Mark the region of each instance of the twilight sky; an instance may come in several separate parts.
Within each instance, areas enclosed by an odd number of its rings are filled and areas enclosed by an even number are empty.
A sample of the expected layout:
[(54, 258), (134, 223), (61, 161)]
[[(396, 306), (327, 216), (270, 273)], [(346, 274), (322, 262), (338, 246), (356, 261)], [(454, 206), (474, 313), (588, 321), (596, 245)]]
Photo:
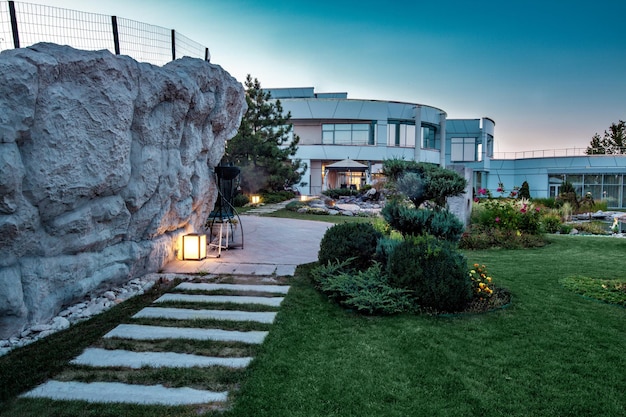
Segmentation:
[(626, 1), (535, 0), (517, 1), (487, 0), (407, 1), (333, 0), (27, 0), (33, 3), (117, 16), (173, 29), (210, 48), (213, 63), (218, 64), (243, 83), (247, 73), (259, 79), (263, 87), (315, 87), (317, 92), (348, 92), (348, 98), (391, 100), (425, 104), (444, 109), (450, 118), (470, 118), (491, 117), (496, 123), (495, 152), (586, 147), (594, 133), (601, 133), (613, 123), (626, 118)]

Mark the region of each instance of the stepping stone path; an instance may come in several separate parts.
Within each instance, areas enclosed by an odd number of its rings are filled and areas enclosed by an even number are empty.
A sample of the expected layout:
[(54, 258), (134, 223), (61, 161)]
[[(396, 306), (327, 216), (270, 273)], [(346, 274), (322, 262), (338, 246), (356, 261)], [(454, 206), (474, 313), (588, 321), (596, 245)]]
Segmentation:
[[(242, 322), (273, 323), (277, 312), (265, 312), (238, 310), (203, 309), (208, 302), (212, 305), (260, 305), (278, 308), (289, 289), (287, 285), (262, 285), (183, 282), (173, 290), (182, 291), (193, 291), (194, 295), (174, 292), (165, 294), (154, 302), (153, 306), (144, 308), (131, 318), (136, 319), (152, 319), (187, 320), (205, 319), (228, 322)], [(25, 398), (45, 398), (57, 400), (80, 400), (97, 403), (127, 403), (153, 405), (182, 405), (220, 403), (227, 402), (229, 392), (216, 392), (191, 388), (173, 388), (160, 385), (143, 385), (114, 382), (95, 382), (61, 381), (51, 380), (22, 395)], [(70, 363), (95, 368), (120, 368), (139, 369), (144, 367), (159, 368), (181, 368), (218, 366), (242, 369), (252, 361), (252, 357), (217, 357), (171, 352), (139, 352), (117, 349), (88, 348)], [(217, 328), (176, 327), (136, 324), (120, 324), (105, 335), (103, 339), (142, 340), (180, 339), (209, 340), (220, 342), (237, 342), (247, 344), (261, 344), (267, 335), (268, 331), (236, 331)], [(188, 302), (189, 308), (174, 308), (158, 306), (164, 302)], [(212, 291), (229, 292), (254, 295), (205, 295), (199, 293)]]

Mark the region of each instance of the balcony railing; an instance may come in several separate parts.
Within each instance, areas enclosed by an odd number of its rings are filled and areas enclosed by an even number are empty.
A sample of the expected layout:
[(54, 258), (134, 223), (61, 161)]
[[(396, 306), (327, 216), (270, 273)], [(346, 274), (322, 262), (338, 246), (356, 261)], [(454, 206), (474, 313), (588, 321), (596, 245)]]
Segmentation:
[[(495, 152), (492, 159), (528, 159), (537, 158), (560, 157), (587, 156), (587, 148), (566, 148), (564, 149), (534, 150), (529, 151), (509, 152)], [(591, 154), (594, 156), (599, 156), (626, 155), (626, 148), (609, 149), (603, 148), (594, 148)]]

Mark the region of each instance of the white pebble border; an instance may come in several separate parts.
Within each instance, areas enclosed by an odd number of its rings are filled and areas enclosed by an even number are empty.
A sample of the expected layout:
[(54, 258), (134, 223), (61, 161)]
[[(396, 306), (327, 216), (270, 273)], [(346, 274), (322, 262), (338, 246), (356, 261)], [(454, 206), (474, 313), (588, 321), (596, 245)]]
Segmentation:
[(13, 349), (25, 346), (56, 332), (66, 329), (75, 323), (86, 320), (109, 309), (114, 306), (134, 296), (142, 294), (150, 289), (158, 279), (169, 281), (182, 276), (174, 274), (148, 274), (138, 278), (135, 278), (120, 286), (114, 287), (97, 294), (90, 294), (82, 301), (64, 309), (55, 317), (46, 324), (36, 324), (23, 330), (9, 339), (0, 339), (0, 357)]

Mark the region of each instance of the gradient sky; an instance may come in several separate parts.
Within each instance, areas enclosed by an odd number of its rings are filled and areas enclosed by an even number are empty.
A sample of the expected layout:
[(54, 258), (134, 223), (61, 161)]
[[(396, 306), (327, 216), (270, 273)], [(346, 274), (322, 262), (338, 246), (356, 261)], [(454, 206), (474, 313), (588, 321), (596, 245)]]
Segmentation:
[(243, 83), (247, 73), (259, 79), (263, 87), (315, 87), (317, 92), (348, 92), (348, 98), (391, 100), (425, 104), (444, 109), (450, 118), (492, 118), (496, 123), (495, 152), (586, 147), (594, 133), (602, 133), (613, 123), (626, 118), (626, 0), (581, 1), (577, 0), (477, 1), (451, 0), (446, 1), (292, 0), (29, 0), (34, 3), (117, 16), (173, 29), (210, 48), (213, 63), (218, 64)]

